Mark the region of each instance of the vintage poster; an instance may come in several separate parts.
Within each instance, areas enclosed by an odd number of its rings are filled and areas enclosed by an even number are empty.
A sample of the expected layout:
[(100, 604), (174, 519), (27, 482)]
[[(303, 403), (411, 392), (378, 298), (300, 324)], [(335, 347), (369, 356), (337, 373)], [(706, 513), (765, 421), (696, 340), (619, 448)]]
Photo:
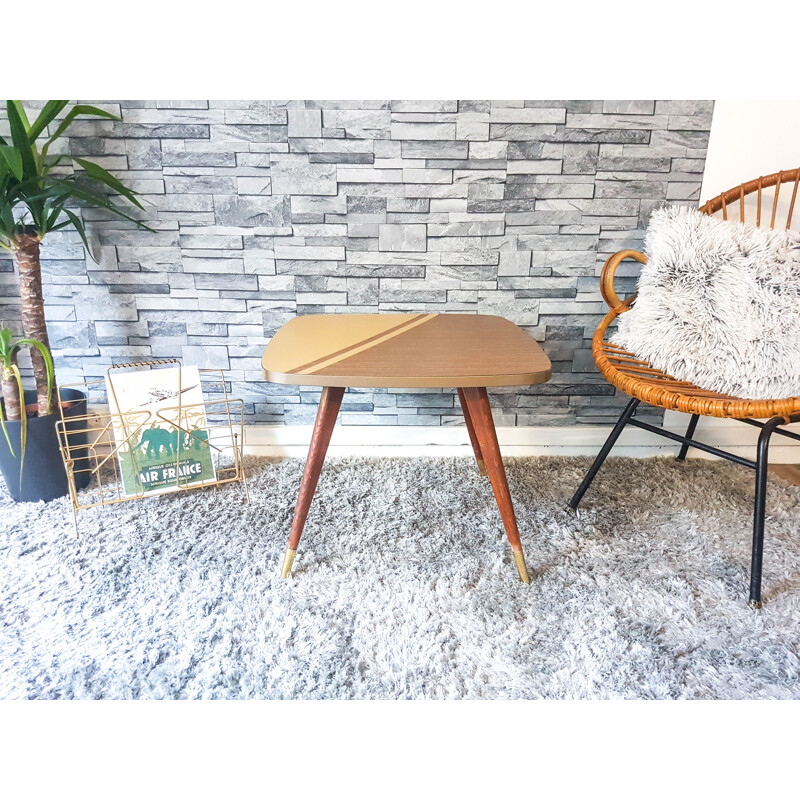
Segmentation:
[(131, 372), (110, 370), (106, 378), (107, 391), (125, 496), (174, 491), (187, 486), (215, 480), (215, 469), (208, 441), (208, 432), (199, 371), (196, 366), (136, 370)]

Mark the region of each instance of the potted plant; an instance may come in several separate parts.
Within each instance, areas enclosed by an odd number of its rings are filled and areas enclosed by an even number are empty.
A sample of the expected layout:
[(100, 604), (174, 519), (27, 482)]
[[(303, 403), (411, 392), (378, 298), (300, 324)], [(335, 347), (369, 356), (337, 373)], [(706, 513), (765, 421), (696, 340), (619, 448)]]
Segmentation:
[[(5, 427), (19, 421), (20, 451), (24, 429), (27, 436), (27, 459), (37, 463), (37, 468), (17, 470), (13, 478), (4, 473), (9, 490), (15, 499), (44, 500), (67, 494), (68, 487), (55, 433), (55, 421), (60, 415), (57, 392), (53, 391), (52, 363), (48, 370), (49, 340), (45, 319), (40, 260), (40, 243), (47, 234), (72, 226), (77, 231), (89, 254), (93, 258), (82, 221), (75, 210), (80, 205), (103, 209), (144, 229), (151, 230), (111, 200), (111, 196), (119, 196), (139, 208), (143, 208), (135, 193), (98, 164), (66, 153), (50, 153), (76, 118), (88, 116), (119, 120), (115, 115), (91, 105), (75, 105), (62, 117), (69, 101), (51, 100), (46, 103), (34, 121), (30, 122), (21, 102), (8, 100), (6, 106), (10, 136), (0, 136), (0, 246), (15, 253), (19, 274), (21, 315), (23, 339), (17, 341), (11, 357), (14, 365), (20, 347), (30, 347), (36, 389), (31, 393), (23, 393), (20, 400), (5, 395), (6, 386), (19, 397), (18, 371), (10, 370), (16, 380), (3, 382)], [(0, 463), (15, 463), (19, 469), (24, 466), (10, 436), (0, 436)], [(86, 415), (86, 399), (81, 392), (67, 390), (70, 407), (64, 415), (79, 418)], [(52, 435), (38, 435), (39, 429), (51, 431)]]
[[(43, 343), (33, 339), (18, 339), (14, 342), (12, 332), (3, 326), (0, 330), (0, 385), (2, 389), (2, 403), (0, 407), (0, 426), (7, 446), (0, 447), (0, 469), (15, 499), (20, 499), (24, 493), (23, 482), (28, 436), (28, 418), (27, 399), (32, 400), (32, 412), (36, 412), (38, 404), (35, 391), (26, 396), (23, 388), (21, 375), (17, 362), (17, 351), (26, 346), (38, 350), (46, 365), (48, 388), (48, 403), (51, 398), (54, 379), (54, 369), (51, 355)], [(34, 426), (35, 441), (53, 434), (45, 426)], [(35, 448), (37, 455), (44, 450), (40, 445)], [(36, 484), (40, 470), (34, 468)], [(14, 482), (16, 476), (19, 482), (17, 492)]]

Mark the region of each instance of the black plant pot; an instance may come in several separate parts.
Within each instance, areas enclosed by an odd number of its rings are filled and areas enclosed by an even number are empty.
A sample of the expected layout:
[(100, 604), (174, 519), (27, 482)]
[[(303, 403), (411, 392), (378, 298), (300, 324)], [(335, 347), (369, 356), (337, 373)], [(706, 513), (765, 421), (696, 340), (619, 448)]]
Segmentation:
[[(13, 447), (13, 456), (4, 435), (0, 432), (0, 469), (11, 497), (16, 501), (36, 502), (52, 500), (69, 494), (66, 472), (61, 454), (55, 425), (60, 416), (56, 413), (41, 417), (32, 417), (27, 419), (27, 442), (22, 473), (22, 479), (20, 483), (21, 422), (7, 420), (5, 424)], [(85, 393), (67, 388), (61, 390), (65, 419), (78, 418), (66, 425), (70, 432), (69, 441), (75, 457), (76, 469), (84, 469), (89, 465), (87, 444), (86, 423), (87, 403)], [(86, 488), (90, 480), (90, 472), (75, 472), (76, 489)], [(36, 403), (36, 391), (25, 391), (25, 404)]]

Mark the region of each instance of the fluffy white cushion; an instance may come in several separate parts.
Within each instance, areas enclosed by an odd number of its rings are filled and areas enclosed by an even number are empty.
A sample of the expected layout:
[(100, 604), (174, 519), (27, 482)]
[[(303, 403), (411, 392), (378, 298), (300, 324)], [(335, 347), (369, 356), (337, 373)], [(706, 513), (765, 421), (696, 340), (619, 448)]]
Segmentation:
[(639, 278), (637, 298), (631, 310), (621, 314), (613, 341), (677, 379), (689, 381), (703, 388), (747, 399), (780, 399), (800, 395), (800, 235), (794, 232), (758, 228), (714, 218), (687, 207), (666, 207), (653, 212), (643, 245), (648, 258)]

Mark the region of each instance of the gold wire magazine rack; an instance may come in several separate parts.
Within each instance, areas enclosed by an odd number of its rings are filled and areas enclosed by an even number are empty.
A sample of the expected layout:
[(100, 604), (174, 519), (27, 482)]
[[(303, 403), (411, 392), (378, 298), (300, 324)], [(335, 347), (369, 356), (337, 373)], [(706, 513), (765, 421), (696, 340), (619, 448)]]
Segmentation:
[[(241, 483), (245, 502), (250, 503), (243, 461), (244, 425), (244, 400), (230, 398), (223, 369), (199, 369), (203, 403), (181, 404), (181, 362), (176, 358), (114, 365), (107, 370), (106, 377), (58, 386), (61, 416), (56, 425), (61, 453), (67, 475), (75, 528), (78, 534), (77, 512), (94, 507), (110, 505), (183, 490), (215, 488), (229, 483)], [(112, 407), (118, 409), (113, 377), (123, 371), (152, 370), (178, 366), (177, 405), (158, 408), (155, 412), (146, 410), (111, 412)], [(131, 461), (134, 469), (140, 469), (136, 459), (144, 459), (142, 449), (143, 435), (155, 424), (181, 444), (166, 452), (175, 457), (175, 468), (167, 473), (175, 479), (157, 489), (146, 489), (142, 483), (139, 491), (131, 492), (121, 474), (120, 453)], [(199, 480), (181, 467), (197, 452), (205, 447), (210, 454), (214, 469), (212, 478)], [(72, 400), (65, 389), (83, 391), (87, 399), (86, 414), (68, 417), (64, 412)], [(192, 429), (188, 428), (188, 419), (193, 420)]]

